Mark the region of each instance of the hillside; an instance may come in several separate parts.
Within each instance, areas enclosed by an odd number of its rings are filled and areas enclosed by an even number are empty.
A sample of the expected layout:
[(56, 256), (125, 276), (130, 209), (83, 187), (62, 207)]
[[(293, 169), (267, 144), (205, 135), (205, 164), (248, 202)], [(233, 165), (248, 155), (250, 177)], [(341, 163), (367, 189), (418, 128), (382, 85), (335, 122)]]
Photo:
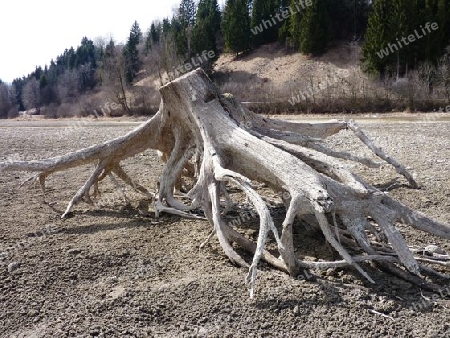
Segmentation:
[[(320, 56), (312, 57), (301, 53), (288, 51), (277, 43), (263, 45), (244, 55), (237, 57), (233, 54), (223, 53), (214, 63), (210, 76), (223, 93), (231, 93), (252, 110), (272, 114), (309, 113), (342, 113), (400, 111), (430, 111), (447, 105), (440, 89), (431, 94), (426, 89), (426, 83), (414, 72), (410, 72), (409, 80), (402, 78), (400, 82), (387, 76), (383, 81), (375, 80), (362, 72), (360, 65), (360, 46), (342, 42), (333, 46)], [(159, 90), (161, 83), (156, 64), (148, 63), (138, 75), (135, 84), (127, 90), (127, 99), (129, 106), (133, 107), (134, 114), (151, 114), (158, 110), (160, 99)], [(45, 115), (50, 117), (86, 115), (92, 114), (94, 110), (105, 113), (104, 105), (115, 101), (114, 91), (101, 91), (84, 96), (74, 106), (62, 105), (58, 109), (58, 113), (50, 115), (47, 109), (43, 109)], [(109, 116), (119, 116), (126, 113), (122, 108), (112, 111), (106, 111)], [(166, 73), (161, 73), (162, 77), (167, 81)]]
[(358, 60), (359, 48), (355, 54), (352, 47), (348, 45), (342, 45), (334, 48), (320, 57), (309, 57), (300, 53), (287, 53), (284, 48), (280, 48), (277, 44), (272, 44), (260, 47), (247, 55), (236, 59), (232, 54), (224, 54), (220, 56), (214, 67), (214, 72), (225, 73), (232, 73), (230, 79), (239, 82), (244, 82), (249, 79), (247, 74), (259, 79), (261, 85), (266, 83), (281, 86), (289, 82), (301, 81), (304, 78), (311, 75), (317, 75), (318, 71), (324, 76), (354, 67), (359, 67), (359, 62)]
[(230, 92), (236, 95), (241, 101), (256, 101), (273, 102), (288, 101), (292, 96), (302, 92), (306, 94), (312, 89), (314, 94), (320, 94), (338, 83), (342, 83), (347, 76), (346, 71), (363, 76), (359, 69), (359, 47), (353, 47), (346, 43), (333, 48), (320, 57), (309, 57), (300, 53), (287, 53), (285, 49), (276, 44), (262, 46), (247, 55), (236, 59), (232, 54), (222, 54), (215, 64), (213, 77), (220, 86), (223, 91)]
[[(265, 109), (273, 109), (275, 104), (277, 110), (284, 111), (295, 108), (291, 103), (295, 103), (296, 110), (305, 111), (303, 105), (315, 101), (317, 105), (321, 99), (341, 97), (346, 93), (350, 92), (356, 81), (367, 80), (366, 76), (359, 69), (359, 47), (348, 44), (341, 44), (334, 47), (320, 57), (309, 57), (303, 54), (288, 52), (277, 43), (262, 46), (237, 59), (234, 54), (222, 53), (214, 64), (211, 76), (222, 92), (232, 93), (241, 101), (251, 104), (264, 104)], [(155, 105), (159, 103), (158, 96), (154, 94), (160, 84), (157, 74), (149, 74), (143, 71), (134, 88), (153, 88), (151, 98)]]

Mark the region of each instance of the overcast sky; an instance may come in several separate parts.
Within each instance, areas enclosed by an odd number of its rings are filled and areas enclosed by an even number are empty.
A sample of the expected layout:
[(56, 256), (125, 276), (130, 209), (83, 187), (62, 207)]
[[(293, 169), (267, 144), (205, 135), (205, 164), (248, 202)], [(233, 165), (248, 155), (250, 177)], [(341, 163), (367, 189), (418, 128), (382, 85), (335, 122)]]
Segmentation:
[(0, 15), (0, 78), (5, 82), (11, 82), (15, 78), (30, 74), (37, 65), (43, 66), (47, 65), (67, 48), (79, 46), (83, 35), (95, 41), (95, 37), (112, 35), (117, 42), (125, 42), (133, 23), (136, 19), (144, 33), (151, 24), (152, 20), (159, 19), (172, 15), (172, 9), (178, 7), (180, 0), (127, 0), (118, 2), (102, 0), (78, 0), (74, 1), (38, 0), (18, 0), (6, 1), (2, 0)]

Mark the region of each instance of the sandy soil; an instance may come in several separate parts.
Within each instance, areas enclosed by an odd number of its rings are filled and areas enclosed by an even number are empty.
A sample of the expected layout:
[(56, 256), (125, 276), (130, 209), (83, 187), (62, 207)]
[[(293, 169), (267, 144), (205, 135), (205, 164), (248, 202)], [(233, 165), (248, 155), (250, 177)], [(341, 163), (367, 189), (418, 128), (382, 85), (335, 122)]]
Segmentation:
[(225, 54), (221, 55), (215, 64), (214, 70), (218, 72), (232, 73), (231, 76), (234, 81), (241, 82), (248, 80), (245, 74), (251, 74), (263, 82), (270, 82), (276, 85), (281, 85), (289, 81), (300, 80), (310, 74), (325, 76), (330, 73), (336, 74), (345, 69), (353, 68), (358, 65), (359, 57), (359, 47), (355, 51), (350, 45), (345, 45), (333, 48), (322, 56), (313, 58), (297, 53), (287, 54), (285, 49), (275, 44), (261, 46), (249, 54), (236, 59), (234, 54)]
[[(166, 216), (158, 221), (139, 213), (138, 208), (146, 209), (152, 202), (130, 193), (131, 207), (125, 207), (113, 183), (108, 180), (102, 187), (101, 209), (92, 210), (82, 204), (76, 207), (74, 217), (62, 222), (59, 217), (66, 204), (90, 172), (91, 166), (52, 175), (48, 182), (47, 204), (42, 204), (40, 190), (17, 187), (29, 175), (25, 173), (3, 173), (0, 178), (0, 252), (7, 250), (8, 255), (0, 257), (0, 337), (272, 337), (450, 337), (449, 317), (450, 313), (450, 284), (440, 281), (444, 291), (433, 303), (418, 311), (418, 306), (431, 294), (391, 276), (386, 275), (366, 265), (367, 270), (378, 284), (370, 285), (350, 268), (311, 272), (312, 279), (294, 279), (261, 263), (256, 295), (252, 301), (244, 282), (246, 271), (230, 264), (214, 239), (200, 251), (199, 244), (209, 235), (209, 223)], [(435, 123), (362, 119), (370, 136), (403, 163), (412, 168), (422, 186), (420, 190), (409, 190), (402, 178), (390, 193), (404, 202), (444, 222), (450, 223), (450, 121), (440, 120)], [(33, 123), (32, 127), (25, 122), (0, 124), (0, 159), (32, 159), (64, 153), (118, 136), (134, 127), (135, 123), (89, 124), (68, 130), (47, 121)], [(151, 150), (126, 161), (125, 168), (140, 182), (153, 190), (162, 165)], [(333, 255), (322, 236), (301, 224), (296, 224), (299, 255), (330, 259)], [(369, 171), (355, 164), (354, 169), (379, 187), (390, 186), (398, 175), (389, 167)], [(406, 227), (400, 226), (409, 243), (418, 246), (437, 244), (449, 253), (450, 243)], [(365, 154), (366, 150), (347, 131), (328, 140), (336, 148)], [(256, 237), (256, 220), (252, 219), (238, 228), (250, 237)], [(284, 210), (273, 208), (274, 217), (279, 224)]]
[(214, 64), (213, 78), (222, 92), (234, 93), (237, 98), (243, 102), (247, 101), (256, 102), (265, 101), (276, 102), (285, 102), (298, 93), (310, 93), (309, 89), (313, 90), (316, 99), (326, 93), (330, 94), (338, 83), (340, 92), (349, 90), (351, 85), (346, 79), (350, 75), (353, 80), (367, 78), (359, 69), (359, 47), (354, 47), (347, 44), (332, 48), (320, 57), (309, 57), (299, 53), (287, 52), (283, 47), (276, 44), (267, 44), (259, 47), (250, 53), (237, 58), (232, 54), (222, 54)]

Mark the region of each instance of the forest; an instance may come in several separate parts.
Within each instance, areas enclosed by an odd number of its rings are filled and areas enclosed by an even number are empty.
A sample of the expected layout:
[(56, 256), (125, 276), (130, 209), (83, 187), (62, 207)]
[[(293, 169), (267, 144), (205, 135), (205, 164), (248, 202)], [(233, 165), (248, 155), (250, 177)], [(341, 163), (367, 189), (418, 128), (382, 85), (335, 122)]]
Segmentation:
[[(47, 115), (55, 117), (66, 116), (67, 110), (74, 109), (82, 115), (92, 114), (99, 105), (90, 98), (90, 94), (101, 91), (105, 93), (108, 101), (117, 103), (125, 114), (153, 114), (156, 100), (151, 104), (149, 89), (143, 86), (133, 92), (133, 87), (139, 79), (148, 74), (157, 74), (161, 86), (182, 73), (175, 70), (195, 57), (209, 52), (213, 57), (198, 65), (211, 74), (213, 64), (222, 53), (234, 53), (237, 59), (262, 45), (275, 43), (285, 47), (287, 53), (302, 53), (312, 57), (320, 55), (336, 45), (350, 42), (360, 47), (360, 68), (365, 74), (378, 81), (391, 77), (395, 79), (417, 77), (430, 95), (438, 86), (442, 97), (449, 100), (450, 90), (450, 0), (252, 0), (226, 0), (224, 8), (220, 9), (217, 0), (182, 0), (172, 17), (152, 22), (144, 32), (136, 21), (131, 27), (128, 39), (124, 45), (119, 44), (113, 39), (83, 37), (79, 46), (66, 49), (44, 66), (39, 66), (28, 75), (17, 78), (10, 85), (0, 81), (0, 118), (15, 117), (19, 111), (34, 109), (38, 115), (45, 106)], [(436, 29), (408, 44), (408, 38), (415, 32), (424, 32), (424, 25), (431, 25)]]

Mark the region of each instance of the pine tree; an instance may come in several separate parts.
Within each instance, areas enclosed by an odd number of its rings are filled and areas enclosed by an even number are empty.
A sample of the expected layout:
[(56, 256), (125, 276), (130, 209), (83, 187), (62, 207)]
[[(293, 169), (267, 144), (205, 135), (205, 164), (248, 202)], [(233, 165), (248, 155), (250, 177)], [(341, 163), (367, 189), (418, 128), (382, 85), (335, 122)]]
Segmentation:
[(291, 0), (290, 3), (290, 7), (294, 9), (295, 8), (296, 9), (294, 13), (290, 18), (290, 21), (289, 32), (292, 40), (291, 43), (294, 48), (299, 48), (300, 37), (301, 29), (300, 27), (304, 11), (301, 11), (297, 10), (295, 6), (298, 4), (297, 0)]
[(161, 23), (157, 23), (153, 22), (152, 23), (146, 35), (144, 50), (146, 54), (147, 55), (152, 48), (154, 46), (158, 45), (160, 41), (160, 36), (162, 28)]
[(396, 77), (399, 78), (403, 74), (407, 72), (411, 52), (409, 43), (407, 46), (401, 39), (407, 37), (412, 30), (411, 23), (408, 17), (408, 10), (415, 1), (407, 0), (393, 0), (392, 5), (392, 12), (387, 23), (388, 25), (388, 30), (395, 35), (395, 39), (391, 43), (399, 45), (399, 48), (394, 53), (396, 65), (395, 63)]
[[(281, 43), (285, 43), (290, 36), (290, 27), (292, 18), (292, 14), (290, 13), (290, 15), (286, 18), (283, 17), (283, 21), (282, 22), (279, 26), (278, 33), (278, 39)], [(291, 0), (279, 0), (279, 11), (282, 13), (286, 11), (290, 12), (289, 9), (289, 7)]]
[(131, 84), (135, 78), (139, 70), (141, 65), (139, 53), (138, 46), (142, 39), (142, 33), (137, 21), (135, 21), (130, 31), (130, 34), (126, 44), (123, 50), (123, 54), (125, 62), (125, 77), (127, 84)]
[(193, 28), (195, 23), (196, 11), (196, 6), (194, 0), (181, 0), (180, 4), (179, 9), (178, 21), (180, 25), (180, 30), (177, 43), (181, 44), (179, 50), (182, 50), (185, 45), (185, 56), (188, 58), (192, 55), (192, 42)]
[(330, 38), (329, 26), (330, 22), (328, 13), (326, 0), (312, 0), (312, 5), (306, 7), (305, 12), (300, 24), (300, 49), (303, 53), (316, 55), (324, 52)]
[(192, 0), (181, 0), (181, 2), (179, 8), (179, 20), (183, 28), (189, 27), (193, 27), (195, 23), (196, 11), (196, 6), (194, 1)]
[(117, 52), (114, 40), (111, 38), (108, 44), (105, 46), (101, 61), (100, 79), (102, 86), (106, 85), (110, 82), (110, 78), (113, 77), (111, 74), (117, 73), (117, 68), (118, 70), (117, 63), (118, 63)]
[(278, 0), (253, 0), (252, 4), (251, 27), (254, 27), (263, 24), (265, 29), (260, 33), (253, 36), (253, 42), (254, 46), (258, 46), (265, 43), (276, 41), (278, 37), (278, 33), (279, 23), (274, 17), (277, 13), (279, 9)]
[[(435, 64), (443, 54), (449, 38), (448, 14), (450, 0), (376, 0), (373, 6), (373, 10), (369, 18), (369, 23), (362, 51), (364, 66), (367, 71), (380, 74), (389, 73), (395, 73), (399, 76), (407, 73), (409, 68), (417, 68), (421, 62), (431, 62)], [(423, 28), (427, 23), (431, 24), (437, 22), (439, 29), (423, 32)], [(416, 31), (421, 37), (412, 42), (407, 41), (409, 35), (415, 36)]]
[(15, 97), (12, 99), (17, 102), (19, 106), (19, 110), (21, 111), (25, 110), (25, 106), (23, 100), (22, 102), (22, 97), (23, 87), (25, 86), (26, 80), (25, 82), (25, 77), (21, 78), (18, 78), (14, 79), (12, 84), (13, 90), (14, 94), (15, 92)]
[(450, 0), (439, 0), (438, 5), (438, 20), (440, 29), (438, 34), (442, 34), (441, 37), (441, 41), (442, 41), (441, 45), (445, 48), (447, 48), (450, 44)]
[(186, 33), (186, 27), (185, 29), (177, 16), (173, 16), (170, 24), (170, 28), (167, 33), (172, 36), (175, 42), (178, 55), (185, 59), (187, 59), (190, 55), (190, 42)]
[(337, 40), (348, 39), (355, 40), (361, 37), (365, 30), (366, 29), (369, 6), (369, 0), (328, 0), (328, 12), (330, 15), (330, 22), (332, 35), (332, 39)]
[(104, 58), (110, 58), (115, 56), (115, 51), (116, 51), (115, 47), (115, 43), (113, 39), (110, 39), (110, 42), (106, 45), (104, 53)]
[(250, 28), (249, 5), (248, 0), (227, 0), (224, 11), (222, 29), (226, 47), (237, 55), (241, 52), (248, 50), (250, 47)]
[(54, 97), (52, 89), (47, 78), (48, 70), (42, 74), (42, 75), (39, 82), (39, 88), (41, 96), (41, 102), (43, 105), (47, 105), (51, 103), (54, 99)]
[(84, 37), (81, 42), (81, 44), (77, 49), (75, 54), (77, 55), (77, 62), (78, 62), (77, 66), (83, 65), (89, 63), (95, 68), (96, 68), (96, 53), (95, 46), (92, 40), (91, 40), (86, 37)]
[(145, 39), (144, 50), (144, 55), (145, 53), (146, 57), (152, 48), (152, 40), (150, 30), (149, 30), (146, 35)]
[(151, 24), (150, 33), (150, 34), (152, 45), (158, 44), (160, 40), (161, 26), (159, 23), (157, 27), (154, 22)]
[(425, 51), (424, 59), (432, 61), (434, 64), (444, 54), (445, 50), (449, 43), (450, 33), (450, 27), (449, 23), (450, 19), (450, 0), (425, 0), (425, 17), (422, 19), (421, 26), (429, 22), (438, 24), (438, 29), (430, 33), (425, 37), (423, 50)]
[(43, 74), (43, 70), (41, 66), (38, 66), (36, 67), (34, 72), (30, 74), (31, 76), (35, 77), (35, 78), (38, 82)]
[(168, 18), (164, 18), (162, 24), (162, 33), (165, 37), (166, 36), (170, 33), (171, 29), (171, 25), (169, 20)]
[(387, 66), (393, 64), (395, 59), (391, 52), (384, 56), (380, 54), (382, 50), (385, 50), (389, 45), (395, 43), (395, 32), (392, 32), (390, 25), (392, 21), (391, 16), (393, 12), (392, 4), (392, 0), (375, 0), (372, 11), (369, 17), (368, 26), (365, 36), (364, 43), (362, 47), (362, 54), (363, 68), (370, 73), (379, 75), (383, 74)]
[(2, 82), (1, 78), (0, 80), (0, 118), (7, 118), (11, 109), (14, 105), (12, 94), (12, 88), (8, 85)]
[(193, 36), (193, 51), (196, 53), (200, 53), (204, 51), (214, 51), (216, 55), (218, 54), (217, 45), (217, 36), (220, 31), (221, 15), (217, 1), (218, 0), (199, 0)]
[(68, 50), (66, 49), (64, 53), (65, 63), (66, 67), (71, 70), (75, 68), (76, 68), (77, 64), (78, 64), (77, 57), (75, 51), (73, 47), (72, 47)]

